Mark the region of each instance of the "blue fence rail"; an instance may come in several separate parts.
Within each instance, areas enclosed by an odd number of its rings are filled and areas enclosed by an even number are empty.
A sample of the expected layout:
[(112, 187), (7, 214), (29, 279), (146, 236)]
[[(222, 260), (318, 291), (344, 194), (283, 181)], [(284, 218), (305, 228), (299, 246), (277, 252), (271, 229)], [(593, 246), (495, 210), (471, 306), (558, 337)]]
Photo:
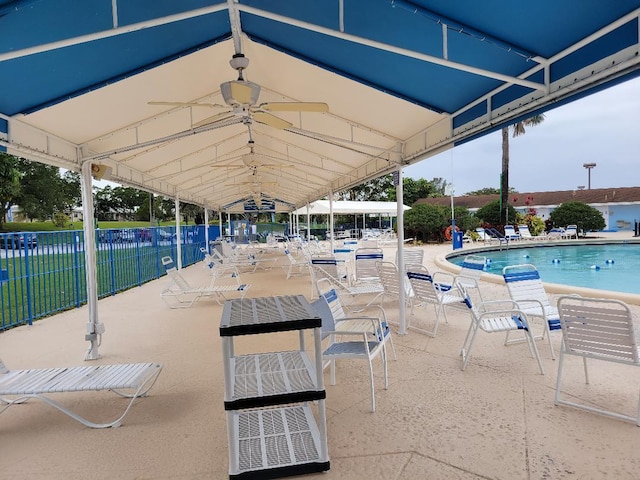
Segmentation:
[[(0, 233), (0, 331), (20, 325), (31, 324), (33, 320), (83, 305), (87, 302), (83, 231)], [(96, 229), (96, 256), (98, 297), (102, 298), (161, 277), (166, 273), (160, 259), (168, 255), (175, 259), (177, 254), (175, 227), (154, 227), (148, 228), (114, 229)], [(204, 226), (181, 226), (181, 253), (183, 266), (188, 266), (203, 259), (199, 248), (205, 246)], [(216, 239), (219, 235), (219, 227), (209, 226), (209, 239)]]

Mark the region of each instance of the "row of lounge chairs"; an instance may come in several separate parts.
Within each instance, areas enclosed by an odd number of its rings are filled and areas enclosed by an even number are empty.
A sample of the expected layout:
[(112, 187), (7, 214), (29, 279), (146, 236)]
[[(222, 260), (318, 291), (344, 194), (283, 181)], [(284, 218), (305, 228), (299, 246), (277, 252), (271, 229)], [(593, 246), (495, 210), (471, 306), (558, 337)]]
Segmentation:
[(476, 233), (478, 234), (479, 240), (485, 243), (492, 243), (507, 244), (510, 242), (524, 240), (530, 241), (539, 240), (565, 240), (578, 238), (578, 230), (577, 225), (569, 225), (565, 228), (552, 228), (549, 232), (536, 235), (532, 235), (529, 229), (528, 225), (518, 225), (518, 230), (516, 231), (514, 225), (506, 225), (504, 228), (504, 234), (493, 228), (476, 228)]

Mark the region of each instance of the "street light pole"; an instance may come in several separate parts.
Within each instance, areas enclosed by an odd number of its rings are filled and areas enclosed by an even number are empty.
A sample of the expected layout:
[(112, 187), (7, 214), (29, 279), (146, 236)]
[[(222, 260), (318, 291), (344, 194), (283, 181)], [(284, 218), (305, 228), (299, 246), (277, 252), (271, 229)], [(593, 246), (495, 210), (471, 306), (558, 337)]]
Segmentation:
[(587, 187), (590, 191), (591, 187), (591, 168), (592, 170), (595, 166), (596, 168), (596, 163), (584, 163), (583, 166), (585, 168), (588, 170), (588, 187)]

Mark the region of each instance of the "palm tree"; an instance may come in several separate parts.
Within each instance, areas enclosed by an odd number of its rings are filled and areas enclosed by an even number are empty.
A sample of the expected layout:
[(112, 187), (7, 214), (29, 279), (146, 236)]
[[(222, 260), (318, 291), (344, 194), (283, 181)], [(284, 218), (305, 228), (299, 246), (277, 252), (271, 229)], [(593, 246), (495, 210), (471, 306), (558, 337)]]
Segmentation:
[[(501, 186), (501, 209), (500, 218), (503, 225), (507, 224), (508, 220), (507, 215), (508, 210), (509, 180), (509, 126), (502, 128), (502, 163)], [(525, 127), (538, 125), (544, 121), (544, 114), (539, 114), (521, 121), (511, 126), (514, 138), (525, 133)]]

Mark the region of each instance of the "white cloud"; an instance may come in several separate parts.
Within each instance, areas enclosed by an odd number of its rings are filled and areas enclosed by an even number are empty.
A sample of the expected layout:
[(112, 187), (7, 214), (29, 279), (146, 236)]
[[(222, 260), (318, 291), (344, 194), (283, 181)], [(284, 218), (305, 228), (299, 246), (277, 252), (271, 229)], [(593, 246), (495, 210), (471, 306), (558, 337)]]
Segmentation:
[[(537, 126), (528, 128), (525, 135), (510, 139), (510, 186), (520, 192), (570, 190), (580, 185), (587, 185), (588, 173), (582, 164), (593, 163), (598, 164), (591, 172), (591, 188), (640, 186), (640, 169), (637, 164), (640, 153), (640, 77), (546, 112), (544, 122)], [(499, 188), (499, 181), (501, 170), (501, 133), (497, 131), (406, 168), (403, 174), (409, 177), (431, 179), (438, 176), (453, 183), (457, 195), (487, 187)]]

